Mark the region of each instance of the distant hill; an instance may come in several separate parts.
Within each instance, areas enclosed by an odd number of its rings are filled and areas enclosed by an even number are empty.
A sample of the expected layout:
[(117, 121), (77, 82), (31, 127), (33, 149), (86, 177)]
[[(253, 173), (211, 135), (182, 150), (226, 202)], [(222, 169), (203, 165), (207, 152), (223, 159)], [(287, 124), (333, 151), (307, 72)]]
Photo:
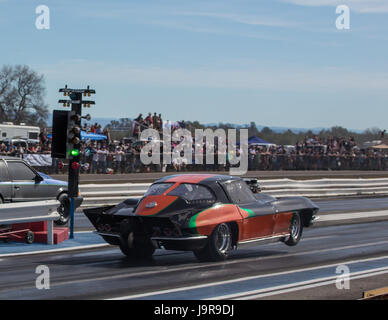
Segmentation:
[[(284, 127), (270, 126), (256, 125), (257, 128), (260, 132), (263, 128), (267, 127), (271, 129), (273, 131), (277, 133), (282, 133), (288, 130), (292, 130), (291, 131), (296, 134), (306, 132), (311, 130), (314, 134), (317, 134), (323, 130), (330, 130), (330, 128), (321, 127), (311, 128), (300, 128)], [(350, 131), (357, 133), (361, 133), (365, 130), (355, 129), (347, 129)], [(203, 125), (213, 126), (217, 126), (219, 124), (217, 123), (207, 123)], [(245, 126), (249, 126), (249, 124), (240, 125), (234, 124), (235, 127)]]

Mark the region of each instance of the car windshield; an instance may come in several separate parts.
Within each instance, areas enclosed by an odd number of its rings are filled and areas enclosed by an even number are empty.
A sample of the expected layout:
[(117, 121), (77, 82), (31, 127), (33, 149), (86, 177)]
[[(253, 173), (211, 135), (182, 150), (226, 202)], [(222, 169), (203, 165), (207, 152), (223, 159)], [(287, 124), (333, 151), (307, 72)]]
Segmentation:
[(225, 183), (225, 186), (228, 194), (233, 203), (237, 204), (244, 203), (248, 203), (256, 201), (256, 199), (253, 194), (252, 192), (245, 182), (240, 180), (236, 180), (238, 181), (233, 181)]
[(182, 184), (181, 184), (170, 192), (167, 194), (170, 195), (177, 196), (189, 201), (203, 200), (214, 201), (215, 201), (215, 197), (211, 191), (206, 187), (201, 185), (184, 183)]
[(52, 179), (52, 177), (45, 174), (41, 172), (38, 172), (38, 173), (42, 178), (47, 179)]
[(162, 194), (174, 184), (172, 183), (157, 183), (152, 185), (151, 185), (145, 194), (145, 196), (156, 195), (160, 195)]

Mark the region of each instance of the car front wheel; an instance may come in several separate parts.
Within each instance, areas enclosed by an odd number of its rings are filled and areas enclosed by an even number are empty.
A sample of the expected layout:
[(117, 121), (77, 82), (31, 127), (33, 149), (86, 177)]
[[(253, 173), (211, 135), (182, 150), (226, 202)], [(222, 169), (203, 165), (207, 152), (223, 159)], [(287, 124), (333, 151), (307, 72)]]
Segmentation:
[(229, 255), (230, 251), (232, 247), (232, 234), (230, 226), (226, 223), (222, 223), (215, 228), (212, 233), (208, 240), (207, 245), (202, 249), (193, 251), (194, 255), (196, 256), (198, 260), (203, 261), (222, 261), (226, 260)]
[(289, 238), (284, 242), (289, 246), (294, 246), (300, 241), (302, 234), (303, 230), (303, 226), (301, 217), (299, 213), (295, 213), (291, 221), (290, 230), (290, 234)]

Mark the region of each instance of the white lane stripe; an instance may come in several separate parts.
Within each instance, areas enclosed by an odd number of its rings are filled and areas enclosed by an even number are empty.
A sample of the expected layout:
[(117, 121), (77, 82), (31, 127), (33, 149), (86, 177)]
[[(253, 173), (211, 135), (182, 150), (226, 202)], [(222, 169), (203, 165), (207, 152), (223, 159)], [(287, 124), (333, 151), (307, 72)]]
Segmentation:
[[(336, 276), (325, 277), (304, 281), (297, 282), (284, 285), (277, 286), (260, 289), (227, 295), (219, 296), (210, 298), (204, 300), (222, 300), (226, 299), (243, 300), (253, 299), (268, 296), (297, 291), (319, 286), (323, 286), (329, 284), (335, 283), (338, 278), (338, 275), (334, 275)], [(388, 267), (381, 267), (373, 269), (360, 271), (349, 274), (349, 280), (354, 279), (357, 277), (368, 277), (388, 273)]]
[(343, 262), (339, 262), (332, 264), (321, 266), (307, 268), (303, 268), (299, 269), (275, 273), (252, 276), (229, 280), (208, 283), (204, 284), (182, 287), (178, 288), (155, 291), (141, 294), (122, 296), (117, 297), (108, 299), (106, 300), (123, 300), (140, 298), (144, 297), (171, 293), (189, 290), (193, 289), (197, 289), (227, 284), (240, 282), (250, 280), (260, 279), (260, 278), (277, 276), (281, 275), (285, 275), (299, 272), (316, 270), (333, 267), (343, 264), (349, 265), (351, 264), (363, 262), (376, 261), (386, 259), (388, 258), (388, 256), (382, 256), (384, 257), (362, 259), (356, 260), (352, 260)]
[(387, 216), (388, 218), (388, 210), (382, 210), (378, 211), (370, 211), (362, 212), (346, 213), (328, 214), (324, 214), (318, 215), (319, 219), (318, 222), (329, 221), (337, 221), (344, 220), (369, 218), (378, 217), (382, 217)]
[(5, 254), (0, 254), (0, 257), (11, 257), (18, 256), (33, 255), (47, 253), (51, 253), (64, 252), (76, 250), (89, 249), (100, 248), (109, 246), (109, 244), (105, 243), (101, 244), (86, 245), (74, 247), (55, 249), (41, 250), (37, 251), (27, 252), (11, 253)]

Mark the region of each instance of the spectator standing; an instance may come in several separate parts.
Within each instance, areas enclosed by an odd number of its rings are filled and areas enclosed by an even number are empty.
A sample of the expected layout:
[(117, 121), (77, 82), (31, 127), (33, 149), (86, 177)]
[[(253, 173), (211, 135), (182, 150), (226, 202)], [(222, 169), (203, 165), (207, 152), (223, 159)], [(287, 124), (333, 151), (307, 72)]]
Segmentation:
[(143, 120), (141, 112), (139, 115), (134, 121), (133, 136), (137, 136), (140, 137), (141, 130), (141, 126), (142, 126), (144, 121)]
[(98, 153), (98, 163), (99, 171), (102, 173), (106, 173), (107, 167), (107, 157), (109, 152), (108, 151), (105, 146), (104, 146), (100, 148), (97, 153)]
[(41, 144), (44, 145), (48, 142), (47, 135), (47, 131), (45, 127), (40, 133), (39, 135), (39, 139)]
[(122, 162), (125, 155), (125, 154), (121, 147), (118, 146), (116, 149), (115, 156), (115, 170), (118, 174), (119, 170), (121, 174), (122, 172), (123, 174), (123, 169)]
[(153, 126), (153, 116), (152, 118), (151, 112), (149, 112), (147, 117), (144, 120), (144, 124), (147, 126), (145, 127), (152, 128)]
[(94, 175), (94, 173), (99, 173), (98, 163), (98, 148), (94, 147), (91, 151), (92, 157), (92, 166), (91, 171)]
[(156, 112), (154, 112), (154, 115), (152, 117), (153, 128), (157, 130), (160, 130), (158, 123), (158, 117)]

